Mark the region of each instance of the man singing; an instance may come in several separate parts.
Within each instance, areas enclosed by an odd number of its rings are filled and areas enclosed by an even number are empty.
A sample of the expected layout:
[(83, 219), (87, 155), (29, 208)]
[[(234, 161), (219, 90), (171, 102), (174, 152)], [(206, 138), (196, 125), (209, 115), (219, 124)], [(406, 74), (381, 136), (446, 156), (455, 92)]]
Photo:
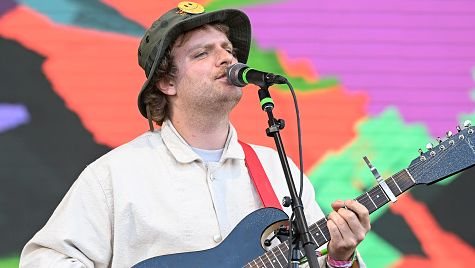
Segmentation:
[[(138, 106), (142, 115), (148, 119), (151, 130), (106, 154), (88, 166), (75, 182), (44, 227), (26, 244), (21, 256), (20, 267), (129, 267), (151, 257), (212, 248), (220, 244), (244, 217), (263, 206), (263, 201), (257, 191), (245, 163), (245, 155), (236, 131), (230, 122), (229, 115), (242, 96), (242, 89), (229, 83), (226, 74), (227, 67), (238, 62), (246, 63), (250, 49), (251, 29), (248, 17), (240, 10), (223, 10), (206, 13), (201, 5), (183, 1), (179, 6), (162, 15), (144, 34), (138, 50), (139, 65), (145, 70), (147, 79), (138, 97)], [(327, 253), (319, 258), (320, 265), (331, 267), (365, 267), (355, 248), (364, 238), (370, 227), (368, 210), (355, 200), (333, 202), (334, 211), (329, 215), (327, 224), (331, 237)], [(253, 145), (278, 200), (289, 195), (279, 158), (274, 149)], [(302, 197), (307, 221), (312, 224), (325, 216), (315, 200), (313, 187), (305, 176)], [(299, 177), (299, 169), (289, 160), (294, 179)], [(153, 130), (153, 124), (161, 125), (160, 130)], [(291, 208), (284, 208), (287, 215), (292, 213)]]

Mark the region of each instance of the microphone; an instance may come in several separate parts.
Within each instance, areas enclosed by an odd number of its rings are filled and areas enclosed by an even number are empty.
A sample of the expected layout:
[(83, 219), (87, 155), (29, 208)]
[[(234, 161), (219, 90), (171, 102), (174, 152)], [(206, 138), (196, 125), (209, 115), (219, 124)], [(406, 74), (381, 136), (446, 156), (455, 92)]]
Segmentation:
[(282, 76), (253, 69), (242, 63), (237, 63), (228, 67), (226, 72), (227, 74), (228, 81), (232, 84), (236, 86), (242, 87), (248, 84), (253, 84), (257, 85), (261, 87), (267, 87), (273, 84), (287, 84), (287, 79)]

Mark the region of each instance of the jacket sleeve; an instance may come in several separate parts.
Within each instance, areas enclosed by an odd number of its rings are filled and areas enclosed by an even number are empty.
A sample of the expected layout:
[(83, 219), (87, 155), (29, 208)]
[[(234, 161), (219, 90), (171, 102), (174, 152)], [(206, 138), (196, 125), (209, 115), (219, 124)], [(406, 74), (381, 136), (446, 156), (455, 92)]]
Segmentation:
[(106, 267), (110, 266), (112, 242), (112, 211), (106, 193), (90, 168), (87, 167), (72, 186), (43, 228), (25, 245), (20, 258), (20, 267)]

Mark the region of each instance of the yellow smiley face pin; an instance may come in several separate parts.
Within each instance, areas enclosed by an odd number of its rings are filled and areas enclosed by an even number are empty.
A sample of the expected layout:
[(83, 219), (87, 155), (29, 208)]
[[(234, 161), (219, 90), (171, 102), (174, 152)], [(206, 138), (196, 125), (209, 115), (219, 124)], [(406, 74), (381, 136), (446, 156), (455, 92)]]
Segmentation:
[(188, 1), (183, 1), (178, 4), (178, 8), (183, 12), (191, 14), (198, 14), (203, 13), (205, 9), (204, 8), (203, 6), (197, 3)]

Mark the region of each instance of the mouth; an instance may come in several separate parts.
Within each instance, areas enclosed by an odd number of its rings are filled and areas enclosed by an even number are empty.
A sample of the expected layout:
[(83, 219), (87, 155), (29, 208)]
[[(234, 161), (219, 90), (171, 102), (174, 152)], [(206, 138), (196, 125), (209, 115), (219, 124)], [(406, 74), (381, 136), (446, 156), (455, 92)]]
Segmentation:
[(221, 73), (216, 76), (216, 80), (224, 78), (228, 79), (227, 78), (227, 76), (225, 72), (223, 73)]

